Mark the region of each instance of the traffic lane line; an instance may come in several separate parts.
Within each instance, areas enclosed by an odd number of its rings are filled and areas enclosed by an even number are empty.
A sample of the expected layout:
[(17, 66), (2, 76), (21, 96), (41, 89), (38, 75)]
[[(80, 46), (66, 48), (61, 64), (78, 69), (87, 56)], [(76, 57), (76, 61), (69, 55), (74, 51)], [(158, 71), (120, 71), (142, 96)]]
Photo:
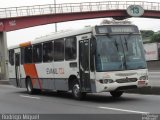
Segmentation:
[(136, 111), (132, 110), (123, 109), (115, 108), (107, 107), (103, 107), (99, 106), (101, 107), (97, 107), (101, 109), (106, 109), (110, 110), (119, 111), (132, 113), (145, 114), (149, 114), (149, 112)]
[(40, 97), (36, 97), (24, 95), (20, 95), (20, 97), (27, 98), (36, 99), (40, 99)]
[[(100, 106), (98, 107), (99, 109), (113, 110), (113, 111), (121, 111), (121, 112), (136, 113), (136, 114), (149, 114), (149, 112), (135, 111), (135, 110), (128, 110), (128, 109), (119, 109), (119, 108), (112, 108), (112, 107), (102, 107), (102, 106)], [(20, 95), (20, 97), (23, 97), (23, 98), (31, 98), (31, 99), (41, 99), (40, 97), (33, 97), (33, 96), (28, 96), (28, 95)], [(86, 106), (83, 106), (83, 107), (86, 107)], [(97, 107), (96, 108), (97, 108)]]
[[(125, 112), (133, 113), (144, 114), (149, 114), (149, 112), (145, 112), (132, 110), (122, 109), (109, 107), (105, 107), (99, 106), (101, 107), (97, 107), (101, 109), (106, 109), (111, 110)], [(20, 95), (20, 97), (27, 98), (36, 99), (40, 99), (40, 97), (36, 97), (25, 95)], [(84, 106), (83, 105), (83, 107), (84, 107)], [(85, 105), (85, 107), (86, 107), (86, 106)]]

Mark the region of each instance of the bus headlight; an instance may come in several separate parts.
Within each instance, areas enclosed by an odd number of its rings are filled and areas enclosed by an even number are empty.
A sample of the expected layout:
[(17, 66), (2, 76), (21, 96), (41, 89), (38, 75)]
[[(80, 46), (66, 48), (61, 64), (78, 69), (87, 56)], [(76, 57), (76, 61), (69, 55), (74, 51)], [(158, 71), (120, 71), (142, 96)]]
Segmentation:
[(113, 83), (114, 81), (111, 79), (102, 79), (98, 81), (103, 84)]
[(148, 80), (148, 76), (142, 76), (138, 79), (141, 80)]

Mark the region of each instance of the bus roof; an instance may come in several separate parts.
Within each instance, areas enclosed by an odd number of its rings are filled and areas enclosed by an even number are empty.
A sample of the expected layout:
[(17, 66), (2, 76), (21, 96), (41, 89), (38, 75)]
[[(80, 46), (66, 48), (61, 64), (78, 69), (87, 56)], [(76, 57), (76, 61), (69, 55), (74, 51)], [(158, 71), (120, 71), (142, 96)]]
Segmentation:
[(26, 45), (27, 47), (28, 43), (35, 44), (43, 42), (45, 42), (58, 39), (66, 37), (78, 35), (91, 32), (93, 28), (94, 27), (87, 27), (77, 30), (68, 30), (56, 32), (43, 36), (36, 38), (32, 41), (28, 41), (23, 43), (18, 44), (18, 45), (11, 46), (7, 49), (12, 49), (16, 48), (23, 47)]
[(68, 30), (56, 32), (43, 36), (36, 38), (32, 41), (24, 42), (25, 43), (20, 43), (20, 44), (9, 47), (8, 49), (13, 49), (26, 46), (30, 44), (27, 43), (34, 44), (35, 44), (49, 41), (58, 39), (67, 37), (72, 36), (80, 35), (86, 33), (92, 32), (93, 28), (97, 26), (118, 26), (116, 25), (121, 26), (135, 26), (137, 25), (129, 24), (105, 24), (101, 25), (97, 25), (92, 27), (90, 26), (88, 26), (78, 30)]
[(46, 42), (52, 40), (54, 40), (67, 37), (72, 36), (79, 35), (84, 33), (88, 33), (92, 31), (92, 27), (85, 27), (85, 28), (78, 30), (73, 30), (61, 31), (52, 33), (48, 35), (37, 38), (33, 41), (32, 40), (32, 44), (34, 44), (42, 42)]

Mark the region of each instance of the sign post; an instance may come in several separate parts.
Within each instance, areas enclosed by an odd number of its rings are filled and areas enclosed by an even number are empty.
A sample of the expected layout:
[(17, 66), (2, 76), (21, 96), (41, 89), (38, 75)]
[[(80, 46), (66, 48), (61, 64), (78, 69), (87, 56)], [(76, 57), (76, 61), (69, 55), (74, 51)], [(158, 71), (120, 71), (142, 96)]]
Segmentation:
[(133, 17), (138, 17), (143, 15), (144, 13), (144, 9), (139, 5), (130, 5), (127, 9), (128, 16), (129, 15)]

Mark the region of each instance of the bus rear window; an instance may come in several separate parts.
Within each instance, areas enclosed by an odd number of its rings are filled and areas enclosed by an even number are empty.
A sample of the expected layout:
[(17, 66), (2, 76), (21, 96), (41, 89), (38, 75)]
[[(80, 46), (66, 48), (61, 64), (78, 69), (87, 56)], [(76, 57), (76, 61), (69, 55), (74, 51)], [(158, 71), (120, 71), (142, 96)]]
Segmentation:
[(46, 42), (48, 43), (44, 43), (43, 46), (43, 62), (49, 62), (53, 61), (53, 43), (51, 42)]
[(55, 40), (54, 43), (54, 61), (63, 61), (64, 59), (64, 39), (58, 39), (60, 40)]
[(77, 50), (75, 49), (77, 49), (76, 42), (76, 37), (68, 37), (67, 39), (66, 37), (65, 44), (65, 59), (68, 60), (72, 60), (76, 59), (76, 54)]
[(26, 63), (24, 64), (28, 63), (32, 63), (32, 46), (28, 46), (28, 47), (21, 48), (21, 64), (23, 64)]
[(36, 63), (42, 62), (42, 44), (36, 44), (38, 45), (34, 45), (33, 48), (33, 62)]

